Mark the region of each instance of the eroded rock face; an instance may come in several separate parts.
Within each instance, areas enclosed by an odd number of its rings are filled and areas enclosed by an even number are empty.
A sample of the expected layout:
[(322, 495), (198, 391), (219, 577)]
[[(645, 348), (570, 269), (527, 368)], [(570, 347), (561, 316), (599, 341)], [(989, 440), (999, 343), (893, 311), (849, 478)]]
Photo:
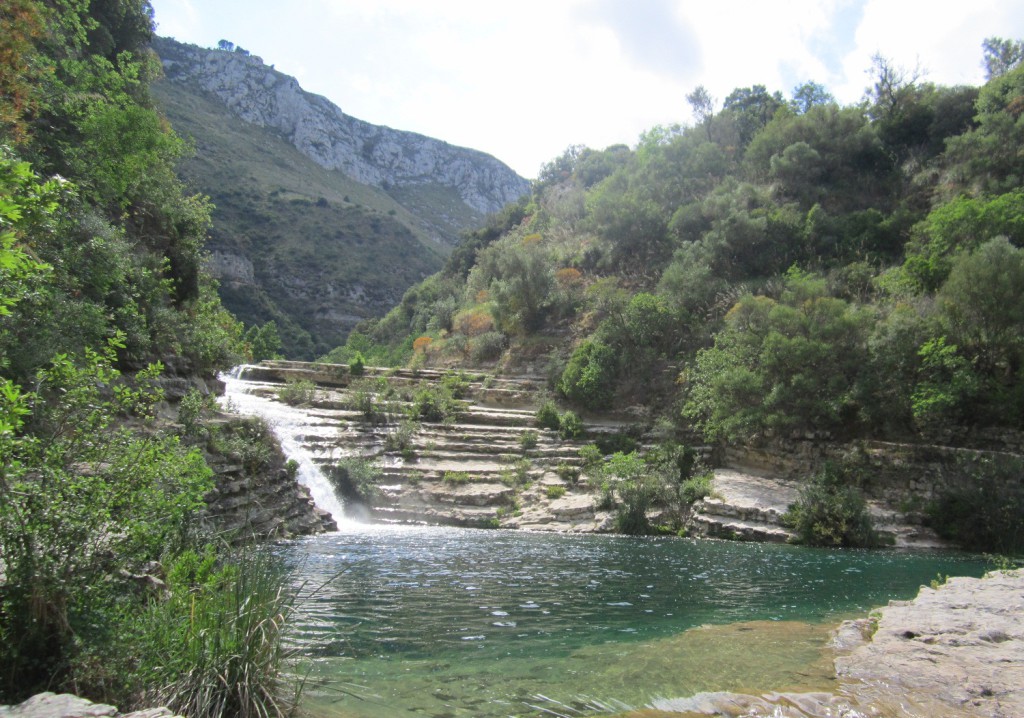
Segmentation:
[(153, 45), (163, 61), (166, 76), (173, 82), (191, 83), (216, 96), (242, 120), (277, 131), (304, 154), (326, 169), (338, 170), (364, 184), (383, 188), (433, 183), (456, 189), (466, 205), (483, 214), (494, 212), (527, 193), (530, 184), (498, 160), (482, 152), (454, 146), (439, 140), (368, 123), (347, 115), (325, 98), (304, 91), (295, 78), (279, 73), (256, 56), (181, 44), (169, 39), (156, 38)]
[(876, 629), (869, 642), (836, 659), (837, 674), (860, 705), (877, 707), (886, 715), (927, 715), (935, 718), (956, 716), (996, 718), (1024, 715), (1024, 570), (993, 573), (981, 579), (958, 577), (935, 589), (923, 587), (914, 601), (894, 602), (880, 610)]

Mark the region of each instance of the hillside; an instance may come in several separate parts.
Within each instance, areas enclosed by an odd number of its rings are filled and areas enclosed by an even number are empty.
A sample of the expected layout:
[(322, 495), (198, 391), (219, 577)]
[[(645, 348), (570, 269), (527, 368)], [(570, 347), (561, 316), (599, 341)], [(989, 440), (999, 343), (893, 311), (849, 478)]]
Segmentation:
[[(826, 466), (813, 495), (832, 509), (856, 504), (856, 490), (872, 480), (863, 442), (877, 440), (991, 449), (1004, 453), (976, 464), (965, 458), (949, 470), (961, 478), (959, 486), (920, 485), (915, 498), (939, 532), (978, 549), (1020, 550), (1024, 525), (1024, 499), (1019, 484), (1024, 407), (1024, 115), (1024, 65), (1001, 67), (984, 87), (943, 87), (913, 80), (880, 57), (871, 70), (875, 81), (861, 104), (840, 107), (820, 84), (797, 87), (789, 100), (760, 86), (735, 89), (720, 108), (701, 105), (698, 125), (654, 127), (632, 149), (572, 147), (544, 168), (532, 194), (469, 236), (439, 273), (414, 287), (384, 319), (363, 323), (327, 361), (410, 364), (414, 367), (476, 366), (543, 375), (563, 403), (580, 411), (633, 407), (645, 422), (685, 434), (695, 429), (712, 445), (815, 453), (824, 442), (845, 444), (850, 455)], [(829, 543), (857, 542), (853, 535), (824, 533), (804, 539)], [(860, 519), (832, 516), (851, 532)]]
[(297, 82), (248, 55), (183, 45), (158, 37), (152, 43), (164, 63), (165, 78), (154, 85), (152, 93), (177, 132), (194, 142), (196, 155), (180, 165), (180, 172), (195, 189), (209, 195), (215, 206), (209, 248), (225, 305), (249, 326), (275, 320), (287, 355), (307, 359), (340, 343), (357, 321), (382, 314), (397, 302), (406, 288), (438, 269), (463, 230), (478, 225), (485, 216), (528, 191), (528, 183), (492, 157), (418, 135), (374, 126), (349, 117), (324, 99), (302, 91)]

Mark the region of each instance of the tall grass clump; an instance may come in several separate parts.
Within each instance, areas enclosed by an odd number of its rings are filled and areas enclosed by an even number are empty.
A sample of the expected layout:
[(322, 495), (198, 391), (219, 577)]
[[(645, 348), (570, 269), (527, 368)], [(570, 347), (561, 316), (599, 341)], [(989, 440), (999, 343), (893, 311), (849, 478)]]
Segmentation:
[(295, 607), (297, 589), (290, 585), (284, 566), (268, 549), (250, 549), (238, 551), (226, 560), (219, 560), (214, 552), (185, 552), (168, 571), (169, 598), (151, 602), (149, 611), (139, 619), (132, 649), (141, 658), (136, 677), (143, 682), (145, 703), (164, 705), (191, 718), (277, 718), (294, 715), (302, 687), (302, 681), (285, 673), (290, 653), (282, 645), (283, 630)]

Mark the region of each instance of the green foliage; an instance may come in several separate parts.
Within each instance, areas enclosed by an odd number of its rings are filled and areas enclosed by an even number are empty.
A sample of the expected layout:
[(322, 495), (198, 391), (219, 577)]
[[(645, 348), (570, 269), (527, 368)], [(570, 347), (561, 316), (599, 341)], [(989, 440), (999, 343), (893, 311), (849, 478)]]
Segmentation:
[(519, 437), (519, 442), (520, 446), (525, 452), (536, 448), (538, 444), (539, 436), (537, 432), (532, 430), (524, 430)]
[(614, 350), (609, 346), (595, 340), (586, 340), (575, 350), (558, 383), (558, 389), (567, 399), (586, 408), (597, 410), (607, 408), (612, 400), (615, 385), (618, 375), (618, 363)]
[(120, 569), (132, 570), (183, 544), (188, 519), (202, 504), (202, 497), (211, 486), (210, 473), (198, 451), (183, 449), (175, 438), (132, 431), (119, 425), (116, 418), (129, 414), (146, 421), (159, 394), (147, 386), (157, 371), (148, 369), (129, 383), (111, 366), (113, 347), (100, 354), (87, 349), (80, 359), (61, 355), (38, 373), (34, 391), (27, 394), (5, 379), (0, 407), (0, 447), (5, 458), (0, 473), (0, 562), (5, 568), (5, 585), (0, 600), (0, 627), (3, 674), (0, 692), (11, 698), (55, 682), (74, 681), (74, 668), (68, 665), (78, 641), (99, 641), (94, 625), (101, 616), (115, 620), (118, 588), (104, 581)]
[(866, 333), (868, 317), (845, 301), (825, 295), (824, 282), (810, 275), (790, 271), (781, 303), (764, 296), (745, 295), (730, 311), (725, 328), (717, 335), (714, 347), (697, 353), (696, 365), (689, 371), (690, 393), (683, 414), (697, 421), (709, 436), (740, 440), (767, 432), (783, 433), (798, 430), (847, 430), (858, 417), (860, 399), (855, 379), (866, 362)]
[(420, 429), (420, 424), (413, 419), (407, 417), (401, 419), (396, 427), (386, 433), (384, 444), (386, 450), (399, 453), (405, 458), (412, 458), (414, 454), (415, 438)]
[(548, 499), (554, 500), (563, 497), (567, 492), (566, 487), (559, 485), (551, 485), (546, 488), (545, 494)]
[(562, 439), (576, 439), (582, 437), (585, 432), (585, 426), (582, 420), (574, 411), (567, 411), (559, 416), (559, 434)]
[(619, 485), (617, 489), (620, 502), (617, 507), (615, 523), (618, 532), (629, 535), (648, 535), (654, 532), (652, 527), (647, 517), (647, 511), (652, 501), (657, 495), (657, 487), (652, 486), (649, 481), (626, 481)]
[(692, 504), (712, 494), (712, 482), (715, 475), (711, 472), (707, 472), (687, 479), (682, 482), (679, 487), (679, 500), (685, 504)]
[(349, 362), (349, 372), (351, 376), (362, 376), (365, 371), (365, 359), (360, 351), (356, 351), (355, 354)]
[(292, 715), (301, 694), (302, 682), (286, 671), (290, 655), (282, 643), (282, 633), (295, 607), (299, 589), (290, 584), (285, 567), (270, 549), (244, 550), (219, 563), (210, 549), (204, 553), (184, 552), (168, 568), (169, 599), (150, 601), (149, 609), (123, 632), (122, 657), (135, 656), (139, 664), (131, 669), (146, 704), (166, 705), (179, 714), (212, 718), (231, 716), (254, 718)]
[(638, 441), (627, 433), (619, 432), (608, 434), (601, 435), (595, 438), (595, 444), (603, 456), (618, 453), (628, 454), (636, 451), (639, 447)]
[(248, 344), (252, 361), (257, 362), (270, 359), (278, 359), (282, 358), (281, 352), (282, 346), (276, 322), (272, 320), (260, 326), (252, 326), (244, 334), (243, 341)]
[(980, 389), (979, 380), (969, 361), (959, 354), (957, 346), (947, 344), (944, 336), (925, 342), (919, 351), (921, 365), (918, 382), (911, 398), (913, 414), (916, 422), (922, 427), (927, 429), (947, 427), (958, 423), (967, 417), (969, 403), (976, 397)]
[(468, 473), (463, 471), (454, 471), (448, 470), (443, 474), (442, 481), (445, 483), (455, 485), (460, 485), (468, 483), (472, 480), (471, 479)]
[(561, 462), (555, 467), (555, 471), (560, 479), (574, 486), (578, 483), (581, 471), (579, 467), (567, 462)]
[(813, 546), (871, 547), (879, 545), (879, 538), (873, 527), (863, 496), (858, 489), (848, 483), (849, 478), (835, 466), (826, 466), (822, 472), (816, 475), (801, 488), (798, 501), (790, 507), (783, 518), (784, 523), (795, 530), (799, 542)]
[(277, 391), (277, 398), (281, 401), (292, 406), (304, 406), (312, 404), (316, 400), (317, 392), (316, 384), (313, 381), (304, 379), (289, 379)]
[(535, 414), (535, 423), (539, 428), (557, 430), (560, 428), (560, 418), (557, 406), (550, 400), (546, 400)]
[(348, 501), (355, 501), (364, 503), (371, 502), (380, 494), (378, 484), (383, 472), (379, 462), (363, 457), (355, 456), (346, 458), (333, 465), (327, 473), (327, 477), (338, 495)]
[(182, 434), (186, 437), (199, 437), (205, 435), (206, 429), (202, 422), (204, 415), (210, 413), (215, 407), (215, 402), (213, 397), (209, 395), (205, 396), (192, 386), (179, 402), (177, 418), (179, 423), (182, 427)]
[(1024, 484), (1020, 481), (1024, 471), (1024, 463), (1017, 457), (994, 454), (960, 464), (953, 480), (940, 493), (938, 497), (927, 509), (929, 523), (943, 537), (953, 541), (966, 549), (1007, 554), (1019, 554), (1024, 552)]
[(271, 430), (263, 419), (256, 417), (247, 417), (243, 418), (234, 418), (210, 432), (209, 449), (239, 463), (250, 473), (257, 473), (270, 466), (276, 446)]
[(600, 465), (603, 460), (604, 456), (596, 444), (589, 444), (579, 448), (578, 453), (584, 465), (588, 469)]
[(413, 396), (411, 410), (413, 416), (429, 422), (440, 422), (451, 423), (455, 421), (464, 409), (466, 403), (456, 397), (451, 386), (443, 382), (439, 385), (422, 383), (416, 390)]

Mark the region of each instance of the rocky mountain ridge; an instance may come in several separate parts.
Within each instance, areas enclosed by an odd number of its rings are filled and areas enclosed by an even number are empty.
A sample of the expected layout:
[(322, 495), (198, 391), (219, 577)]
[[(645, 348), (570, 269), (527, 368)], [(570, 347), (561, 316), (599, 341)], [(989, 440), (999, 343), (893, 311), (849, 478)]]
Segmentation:
[(241, 52), (206, 49), (165, 38), (154, 38), (154, 48), (163, 61), (165, 75), (171, 82), (195, 86), (219, 98), (234, 114), (245, 121), (278, 132), (309, 158), (326, 169), (340, 171), (361, 183), (386, 189), (435, 183), (455, 189), (465, 204), (483, 215), (495, 211), (529, 191), (529, 183), (498, 160), (482, 152), (456, 146), (418, 134), (376, 125), (349, 116), (326, 98), (304, 91), (296, 79), (279, 72), (256, 56)]

